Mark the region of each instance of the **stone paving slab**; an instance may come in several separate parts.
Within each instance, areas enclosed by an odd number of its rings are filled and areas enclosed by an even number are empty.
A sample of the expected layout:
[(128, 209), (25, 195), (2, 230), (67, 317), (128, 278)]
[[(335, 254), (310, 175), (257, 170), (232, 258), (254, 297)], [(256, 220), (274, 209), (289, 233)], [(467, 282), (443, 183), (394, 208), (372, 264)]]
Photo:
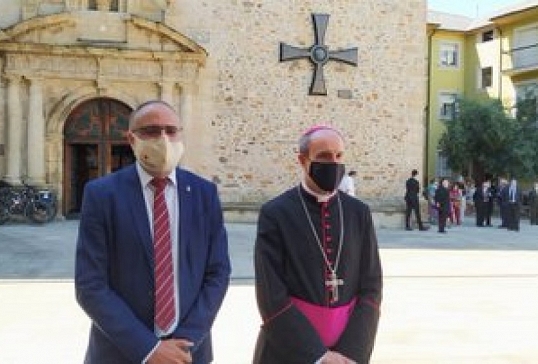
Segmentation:
[[(479, 228), (469, 225), (451, 228), (446, 235), (437, 234), (434, 230), (423, 232), (380, 229), (378, 234), (385, 277), (384, 299), (378, 337), (371, 364), (453, 364), (533, 364), (538, 362), (538, 308), (538, 227), (523, 224), (519, 233), (493, 228)], [(89, 320), (76, 304), (72, 279), (74, 246), (77, 221), (64, 221), (42, 226), (15, 224), (0, 226), (0, 364), (81, 363), (88, 336)], [(214, 326), (216, 364), (249, 364), (260, 321), (256, 307), (252, 282), (252, 250), (255, 226), (246, 224), (228, 224), (234, 279)]]
[[(58, 221), (44, 225), (31, 225), (20, 223), (0, 225), (0, 279), (21, 278), (47, 279), (52, 278), (72, 278), (74, 269), (73, 261), (78, 224), (77, 220)], [(521, 232), (512, 232), (494, 227), (489, 228), (480, 228), (473, 226), (472, 219), (468, 218), (465, 225), (451, 228), (446, 235), (436, 233), (435, 227), (428, 231), (408, 231), (393, 229), (377, 229), (379, 245), (382, 250), (403, 249), (418, 249), (424, 251), (425, 256), (440, 251), (447, 250), (460, 251), (453, 259), (452, 265), (446, 267), (447, 270), (457, 269), (451, 273), (455, 274), (463, 263), (461, 259), (474, 259), (473, 269), (480, 265), (480, 254), (468, 252), (496, 251), (503, 256), (505, 252), (538, 251), (538, 226), (530, 226), (526, 220), (521, 223)], [(253, 275), (252, 255), (256, 226), (252, 224), (240, 224), (228, 223), (227, 228), (229, 237), (230, 253), (233, 265), (232, 275), (234, 279), (252, 279)], [(423, 259), (423, 254), (418, 254), (416, 264), (406, 264), (407, 269), (425, 270), (426, 274), (435, 274), (430, 269), (437, 270), (443, 268), (430, 259)], [(519, 269), (525, 272), (531, 263), (527, 262)], [(506, 265), (500, 264), (496, 269), (504, 270)], [(383, 265), (385, 269), (391, 269), (390, 266)], [(493, 220), (495, 227), (499, 223)]]

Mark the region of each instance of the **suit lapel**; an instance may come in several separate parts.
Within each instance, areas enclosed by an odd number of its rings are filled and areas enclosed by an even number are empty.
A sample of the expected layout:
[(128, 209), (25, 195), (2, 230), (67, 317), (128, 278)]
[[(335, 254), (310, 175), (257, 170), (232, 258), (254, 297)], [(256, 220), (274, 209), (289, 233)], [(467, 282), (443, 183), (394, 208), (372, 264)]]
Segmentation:
[[(189, 297), (189, 293), (184, 291), (190, 285), (184, 281), (189, 278), (188, 247), (192, 245), (190, 242), (190, 229), (192, 222), (192, 187), (187, 174), (178, 168), (176, 171), (176, 177), (178, 189), (179, 210), (178, 239), (179, 253), (178, 255), (180, 276), (185, 284), (180, 284), (180, 307), (185, 307), (186, 303), (185, 301), (186, 297)], [(185, 313), (181, 310), (181, 316)]]
[(128, 173), (128, 182), (120, 188), (126, 188), (127, 198), (131, 206), (132, 220), (134, 222), (134, 226), (137, 230), (140, 238), (140, 242), (144, 247), (150, 265), (153, 270), (154, 264), (153, 249), (153, 245), (147, 210), (140, 180), (135, 168), (134, 163), (131, 169)]

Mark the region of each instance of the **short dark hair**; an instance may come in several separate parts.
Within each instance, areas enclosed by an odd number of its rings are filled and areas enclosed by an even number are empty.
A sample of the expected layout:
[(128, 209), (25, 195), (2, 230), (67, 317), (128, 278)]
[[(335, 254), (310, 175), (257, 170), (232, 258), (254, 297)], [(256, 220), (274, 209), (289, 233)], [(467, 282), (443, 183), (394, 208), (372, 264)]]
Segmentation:
[(413, 177), (417, 175), (418, 175), (418, 171), (415, 169), (413, 169), (411, 174)]

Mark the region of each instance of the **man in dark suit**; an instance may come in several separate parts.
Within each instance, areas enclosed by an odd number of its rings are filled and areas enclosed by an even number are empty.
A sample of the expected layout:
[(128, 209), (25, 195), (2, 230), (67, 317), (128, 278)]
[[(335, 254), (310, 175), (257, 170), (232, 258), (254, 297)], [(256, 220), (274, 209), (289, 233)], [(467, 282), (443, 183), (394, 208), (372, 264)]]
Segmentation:
[(517, 184), (517, 179), (512, 178), (510, 182), (509, 186), (506, 191), (507, 203), (506, 222), (508, 230), (515, 231), (519, 231), (520, 219), (520, 211), (522, 203), (522, 194), (520, 189)]
[(501, 224), (498, 228), (507, 228), (507, 224), (508, 202), (508, 184), (507, 179), (501, 178), (499, 182), (499, 186), (497, 196), (499, 207), (499, 211), (501, 220)]
[(449, 188), (449, 183), (447, 179), (442, 179), (440, 184), (435, 193), (435, 197), (434, 198), (438, 212), (439, 219), (438, 224), (438, 233), (446, 233), (446, 230), (445, 230), (447, 219), (450, 213), (450, 203)]
[(406, 214), (405, 218), (406, 230), (412, 230), (411, 223), (411, 214), (414, 210), (416, 220), (420, 230), (427, 230), (423, 225), (421, 218), (419, 200), (420, 185), (417, 179), (418, 172), (415, 168), (411, 173), (411, 177), (406, 181), (406, 192), (404, 197), (406, 204)]
[(476, 225), (480, 227), (487, 226), (491, 226), (491, 218), (493, 206), (493, 197), (491, 187), (489, 181), (484, 181), (483, 183), (478, 185), (473, 196), (473, 200), (475, 205), (476, 213)]
[(86, 364), (169, 363), (195, 363), (204, 364), (212, 362), (211, 327), (222, 302), (229, 283), (230, 267), (227, 239), (219, 198), (214, 184), (177, 167), (183, 152), (181, 120), (171, 106), (161, 101), (150, 101), (138, 107), (130, 116), (128, 138), (137, 160), (135, 164), (87, 184), (84, 193), (76, 252), (75, 283), (77, 300), (92, 321), (89, 343), (85, 359)]

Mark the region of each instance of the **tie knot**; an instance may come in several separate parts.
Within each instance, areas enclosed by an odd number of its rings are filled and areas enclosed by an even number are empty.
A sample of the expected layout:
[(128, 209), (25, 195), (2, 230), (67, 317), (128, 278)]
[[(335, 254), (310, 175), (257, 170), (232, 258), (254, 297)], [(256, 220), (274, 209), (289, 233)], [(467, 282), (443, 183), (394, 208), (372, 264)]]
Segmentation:
[(151, 184), (155, 187), (157, 191), (163, 191), (168, 181), (168, 178), (159, 178), (155, 177), (151, 180)]

